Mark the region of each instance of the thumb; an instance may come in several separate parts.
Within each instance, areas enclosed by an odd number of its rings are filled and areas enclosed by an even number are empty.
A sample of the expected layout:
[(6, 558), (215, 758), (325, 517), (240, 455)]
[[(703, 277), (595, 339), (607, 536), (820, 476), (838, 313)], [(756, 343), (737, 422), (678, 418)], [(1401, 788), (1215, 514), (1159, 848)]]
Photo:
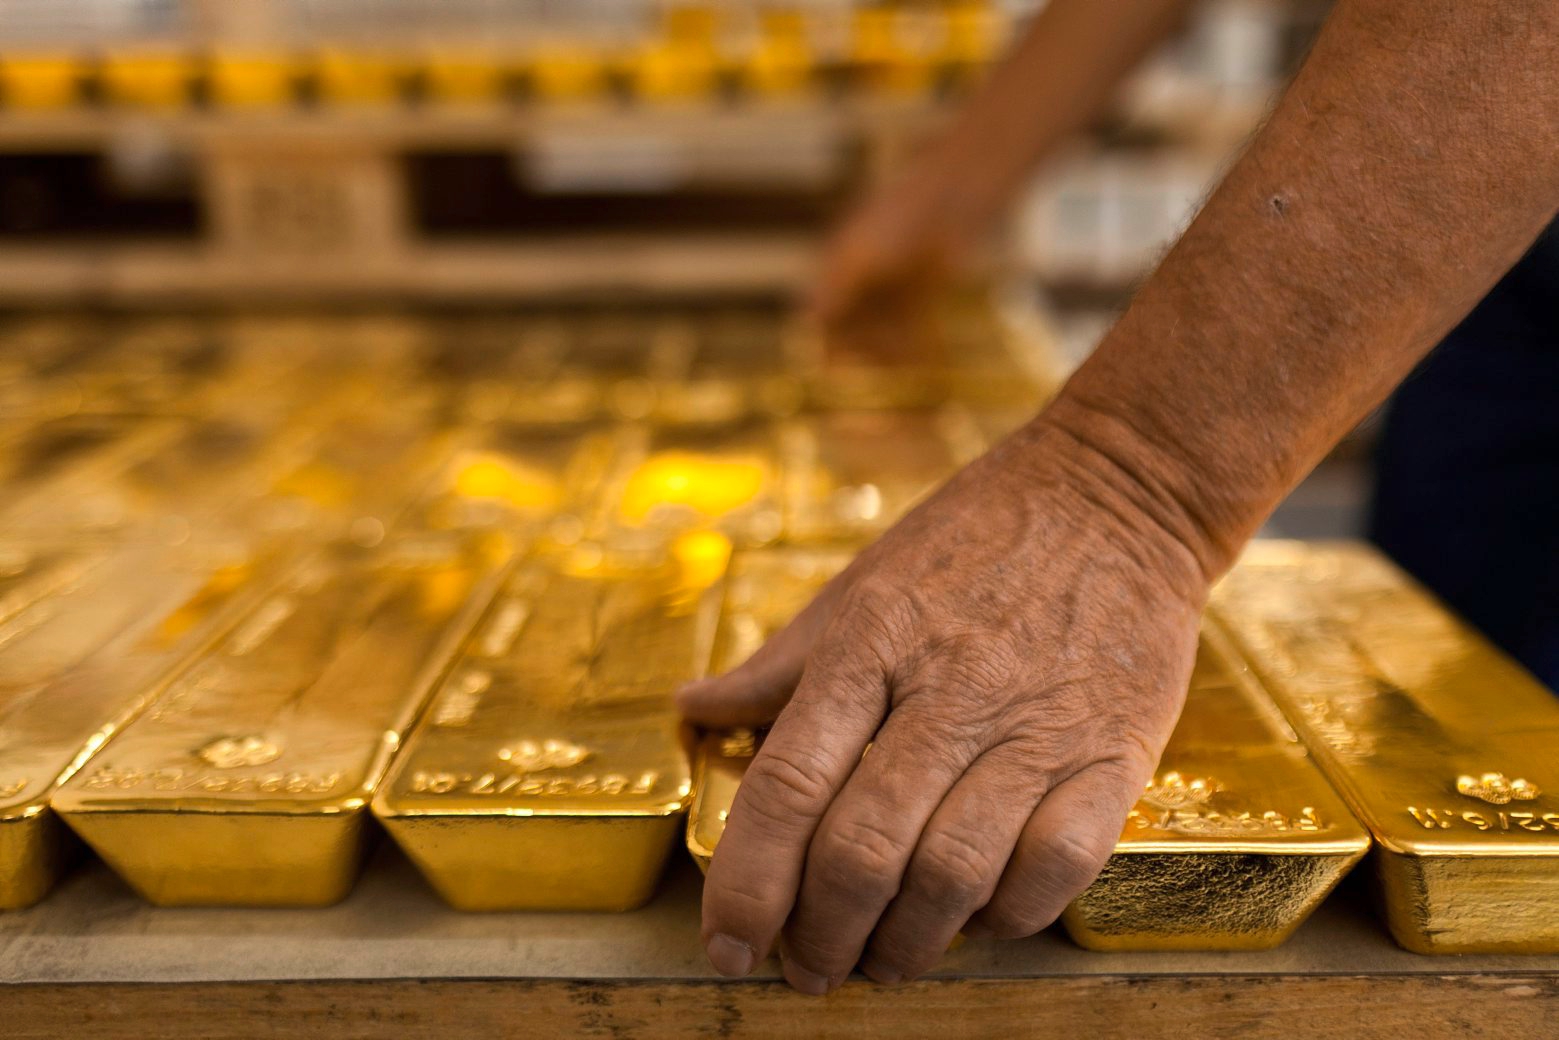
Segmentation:
[(773, 721), (791, 698), (812, 648), (830, 616), (831, 585), (784, 628), (772, 637), (741, 665), (722, 675), (689, 682), (677, 692), (677, 705), (688, 721), (710, 728), (722, 728), (763, 725)]

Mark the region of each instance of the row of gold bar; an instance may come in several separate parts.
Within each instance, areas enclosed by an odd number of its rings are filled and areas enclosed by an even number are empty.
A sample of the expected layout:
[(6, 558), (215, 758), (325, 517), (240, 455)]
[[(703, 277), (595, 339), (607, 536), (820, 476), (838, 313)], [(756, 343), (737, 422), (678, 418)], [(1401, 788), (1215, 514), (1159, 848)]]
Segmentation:
[[(686, 5), (655, 32), (638, 34), (642, 39), (550, 39), (528, 47), (498, 46), (484, 40), (397, 44), (392, 32), (377, 47), (373, 41), (298, 48), (260, 44), (193, 49), (172, 41), (162, 44), (132, 41), (107, 47), (91, 58), (64, 48), (12, 47), (0, 60), (0, 96), (10, 108), (50, 111), (83, 103), (82, 83), (95, 79), (105, 100), (120, 106), (167, 110), (191, 104), (199, 80), (213, 104), (229, 109), (275, 108), (297, 102), (299, 80), (311, 80), (321, 101), (344, 105), (387, 104), (401, 100), (414, 79), (430, 101), (466, 104), (502, 101), (512, 80), (523, 79), (535, 96), (548, 101), (574, 101), (607, 95), (618, 85), (645, 99), (701, 98), (733, 86), (763, 97), (793, 97), (841, 81), (890, 96), (920, 95), (946, 81), (961, 82), (993, 59), (1007, 28), (1004, 14), (983, 0), (962, 0), (932, 8), (861, 7), (842, 22), (836, 17), (821, 25), (816, 12), (774, 4), (734, 36), (721, 30), (728, 13), (716, 5)], [(513, 38), (523, 24), (491, 27)]]
[[(447, 320), (125, 320), (110, 337), (93, 321), (22, 319), (1, 331), (0, 393), (12, 405), (0, 444), (0, 905), (23, 906), (45, 893), (71, 850), (61, 819), (155, 903), (319, 904), (341, 898), (357, 874), (372, 801), (432, 876), (498, 870), (484, 897), (462, 879), (440, 887), (461, 905), (625, 906), (642, 899), (657, 876), (690, 784), (667, 694), (701, 669), (692, 635), (709, 631), (730, 546), (770, 544), (788, 534), (856, 539), (880, 528), (982, 445), (981, 436), (1022, 416), (1009, 388), (1037, 401), (1038, 385), (995, 355), (1009, 403), (988, 417), (979, 402), (935, 404), (960, 382), (898, 371), (817, 380), (770, 306), (695, 308), (622, 307)], [(593, 729), (587, 758), (602, 759), (613, 745), (651, 761), (628, 778), (614, 770), (575, 785), (556, 826), (571, 836), (596, 802), (655, 807), (636, 861), (605, 853), (597, 886), (558, 880), (559, 864), (613, 848), (614, 814), (573, 842), (515, 890), (513, 856), (448, 863), (441, 820), (463, 835), (489, 812), (502, 837), (513, 819), (561, 802), (549, 778), (539, 804), (526, 808), (538, 763), (556, 763), (557, 736), (514, 725), (549, 711)], [(413, 721), (432, 699), (426, 732), (403, 754), (405, 789), (385, 773)], [(488, 785), (449, 766), (490, 737)]]
[[(53, 418), (42, 408), (0, 450), (6, 496), (0, 503), (0, 906), (27, 905), (48, 891), (78, 834), (150, 901), (168, 904), (318, 905), (340, 899), (353, 883), (376, 817), (448, 901), (461, 908), (629, 908), (650, 896), (686, 808), (688, 850), (707, 862), (759, 734), (708, 734), (690, 759), (669, 695), (684, 680), (735, 665), (801, 608), (857, 547), (1024, 413), (1015, 400), (942, 403), (949, 381), (917, 387), (914, 374), (838, 380), (828, 390), (850, 408), (824, 409), (815, 394), (776, 412), (757, 388), (796, 371), (772, 337), (744, 383), (739, 347), (720, 364), (693, 365), (715, 334), (660, 336), (592, 319), (594, 331), (471, 330), (449, 349), (392, 353), (374, 368), (304, 348), (248, 361), (242, 352), (141, 415), (106, 409)], [(1551, 950), (1559, 945), (1559, 809), (1552, 800), (1559, 703), (1368, 549), (1259, 543), (1215, 592), (1183, 716), (1102, 877), (1062, 918), (1077, 942), (1099, 949), (1263, 948), (1284, 939), (1371, 846), (1385, 914), (1398, 941), (1415, 950)], [(702, 419), (656, 420), (694, 381), (695, 372), (742, 391)], [(656, 388), (648, 411), (551, 409), (571, 380), (606, 402)], [(86, 431), (34, 444), (36, 431), (64, 421)], [(769, 319), (751, 315), (747, 331), (724, 338), (750, 344)]]

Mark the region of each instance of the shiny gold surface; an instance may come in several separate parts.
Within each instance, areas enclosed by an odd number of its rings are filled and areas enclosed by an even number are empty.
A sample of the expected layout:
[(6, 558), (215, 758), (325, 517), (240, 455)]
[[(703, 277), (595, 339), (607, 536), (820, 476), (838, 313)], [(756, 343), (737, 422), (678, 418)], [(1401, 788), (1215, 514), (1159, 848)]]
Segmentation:
[(445, 899), (460, 909), (627, 909), (645, 902), (653, 890), (689, 797), (691, 782), (672, 694), (680, 683), (703, 674), (708, 661), (720, 574), (670, 564), (649, 572), (617, 570), (582, 550), (560, 558), (533, 561), (514, 573), (469, 641), (376, 797), (373, 811)]
[(828, 412), (787, 423), (784, 432), (786, 516), (786, 539), (802, 542), (858, 541), (883, 531), (915, 503), (983, 449), (984, 443), (964, 412), (948, 409), (933, 410)]
[(1237, 644), (1376, 841), (1374, 863), (1385, 917), (1398, 943), (1417, 952), (1559, 952), (1559, 700), (1372, 549), (1361, 544), (1257, 543), (1214, 591), (1211, 613)]
[(311, 556), (208, 653), (191, 664), (144, 715), (128, 725), (52, 797), (54, 808), (108, 863), (150, 901), (161, 904), (320, 905), (341, 899), (354, 881), (368, 831), (366, 806), (401, 738), (492, 590), (498, 563), (449, 542), (416, 539), (375, 551), (332, 549)]
[(1268, 948), (1284, 941), (1367, 851), (1368, 836), (1312, 761), (1278, 711), (1219, 632), (1209, 629), (1203, 636), (1184, 709), (1145, 794), (1130, 813), (1114, 853), (1097, 881), (1068, 907), (1061, 920), (1079, 945), (1100, 950), (1203, 950)]
[(66, 859), (69, 843), (49, 807), (49, 795), (107, 738), (145, 707), (186, 661), (231, 628), (276, 577), (276, 560), (227, 547), (185, 547), (178, 552), (135, 546), (106, 552), (68, 549), (32, 549), (10, 544), (3, 549), (8, 577), (0, 579), (0, 781), (0, 908), (24, 907), (46, 893)]

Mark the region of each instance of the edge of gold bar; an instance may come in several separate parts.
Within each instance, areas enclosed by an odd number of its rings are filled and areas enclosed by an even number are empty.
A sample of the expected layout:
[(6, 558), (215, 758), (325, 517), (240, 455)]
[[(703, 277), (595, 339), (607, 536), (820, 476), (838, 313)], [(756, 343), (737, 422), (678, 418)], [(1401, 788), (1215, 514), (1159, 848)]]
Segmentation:
[(39, 550), (42, 581), (0, 618), (0, 718), (0, 910), (30, 905), (46, 894), (70, 860), (74, 843), (50, 807), (50, 796), (110, 737), (154, 699), (188, 659), (221, 638), (263, 594), (281, 569), (277, 558), (231, 547), (184, 547), (178, 552), (136, 546), (114, 551)]
[(1184, 708), (1146, 791), (1128, 816), (1115, 850), (1098, 879), (1063, 912), (1062, 923), (1077, 944), (1096, 950), (1245, 950), (1270, 948), (1284, 942), (1367, 851), (1369, 836), (1324, 777), (1279, 712), (1220, 633), (1205, 628)]
[(345, 896), (355, 881), (369, 832), (366, 806), (406, 731), (496, 585), (500, 562), (462, 543), (429, 539), (397, 542), (375, 551), (336, 546), (312, 554), (210, 651), (191, 663), (148, 711), (126, 727), (54, 795), (53, 806), (75, 832), (146, 899), (160, 905), (328, 905)]
[(1559, 953), (1559, 699), (1372, 548), (1360, 543), (1255, 542), (1213, 593), (1210, 612), (1238, 646), (1376, 842), (1373, 867), (1384, 918), (1398, 944), (1419, 953)]
[(569, 909), (626, 910), (647, 902), (657, 884), (691, 793), (690, 766), (672, 694), (680, 683), (705, 673), (721, 575), (671, 562), (652, 571), (616, 569), (578, 551), (562, 557), (533, 560), (514, 574), (472, 636), (373, 802), (374, 813), (444, 899), (459, 910)]

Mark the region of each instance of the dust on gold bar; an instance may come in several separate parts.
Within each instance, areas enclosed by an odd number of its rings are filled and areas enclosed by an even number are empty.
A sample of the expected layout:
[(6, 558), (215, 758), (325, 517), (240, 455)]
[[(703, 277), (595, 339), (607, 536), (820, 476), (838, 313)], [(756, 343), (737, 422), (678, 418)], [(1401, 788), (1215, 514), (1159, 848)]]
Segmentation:
[[(1291, 933), (1367, 850), (1368, 837), (1314, 765), (1283, 718), (1216, 631), (1207, 632), (1202, 642), (1185, 709), (1154, 777), (1127, 820), (1117, 847), (1099, 880), (1067, 909), (1063, 921), (1078, 943), (1095, 949), (1253, 949), (1277, 945)], [(850, 560), (849, 552), (784, 549), (739, 553), (732, 559), (714, 653), (715, 668), (723, 671), (740, 663), (806, 605)], [(706, 734), (695, 759), (696, 784), (685, 840), (694, 859), (706, 867), (720, 839), (742, 777), (760, 743), (752, 732)]]
[(43, 897), (68, 861), (73, 844), (49, 806), (50, 797), (108, 737), (145, 707), (191, 657), (221, 638), (266, 591), (280, 567), (275, 558), (234, 546), (184, 546), (177, 552), (134, 545), (109, 552), (79, 548), (31, 547), (10, 543), (0, 553), (9, 576), (0, 581), (0, 747), (0, 909), (25, 906)]
[(1400, 945), (1421, 953), (1559, 951), (1559, 699), (1376, 552), (1358, 543), (1257, 542), (1213, 592), (1211, 614), (1229, 632), (1344, 797), (1375, 837), (1374, 869), (1386, 921)]
[(703, 674), (709, 657), (719, 572), (672, 562), (648, 571), (616, 569), (606, 558), (580, 550), (555, 559), (538, 559), (515, 573), (469, 641), (374, 801), (374, 812), (447, 902), (460, 909), (629, 909), (646, 901), (654, 889), (690, 794), (689, 766), (672, 697), (680, 683)]
[(455, 542), (428, 539), (398, 542), (375, 551), (331, 547), (309, 557), (209, 652), (192, 663), (147, 712), (123, 730), (53, 796), (53, 806), (75, 831), (148, 900), (163, 905), (323, 905), (344, 897), (355, 879), (368, 829), (366, 805), (401, 738), (492, 591), (500, 563)]

